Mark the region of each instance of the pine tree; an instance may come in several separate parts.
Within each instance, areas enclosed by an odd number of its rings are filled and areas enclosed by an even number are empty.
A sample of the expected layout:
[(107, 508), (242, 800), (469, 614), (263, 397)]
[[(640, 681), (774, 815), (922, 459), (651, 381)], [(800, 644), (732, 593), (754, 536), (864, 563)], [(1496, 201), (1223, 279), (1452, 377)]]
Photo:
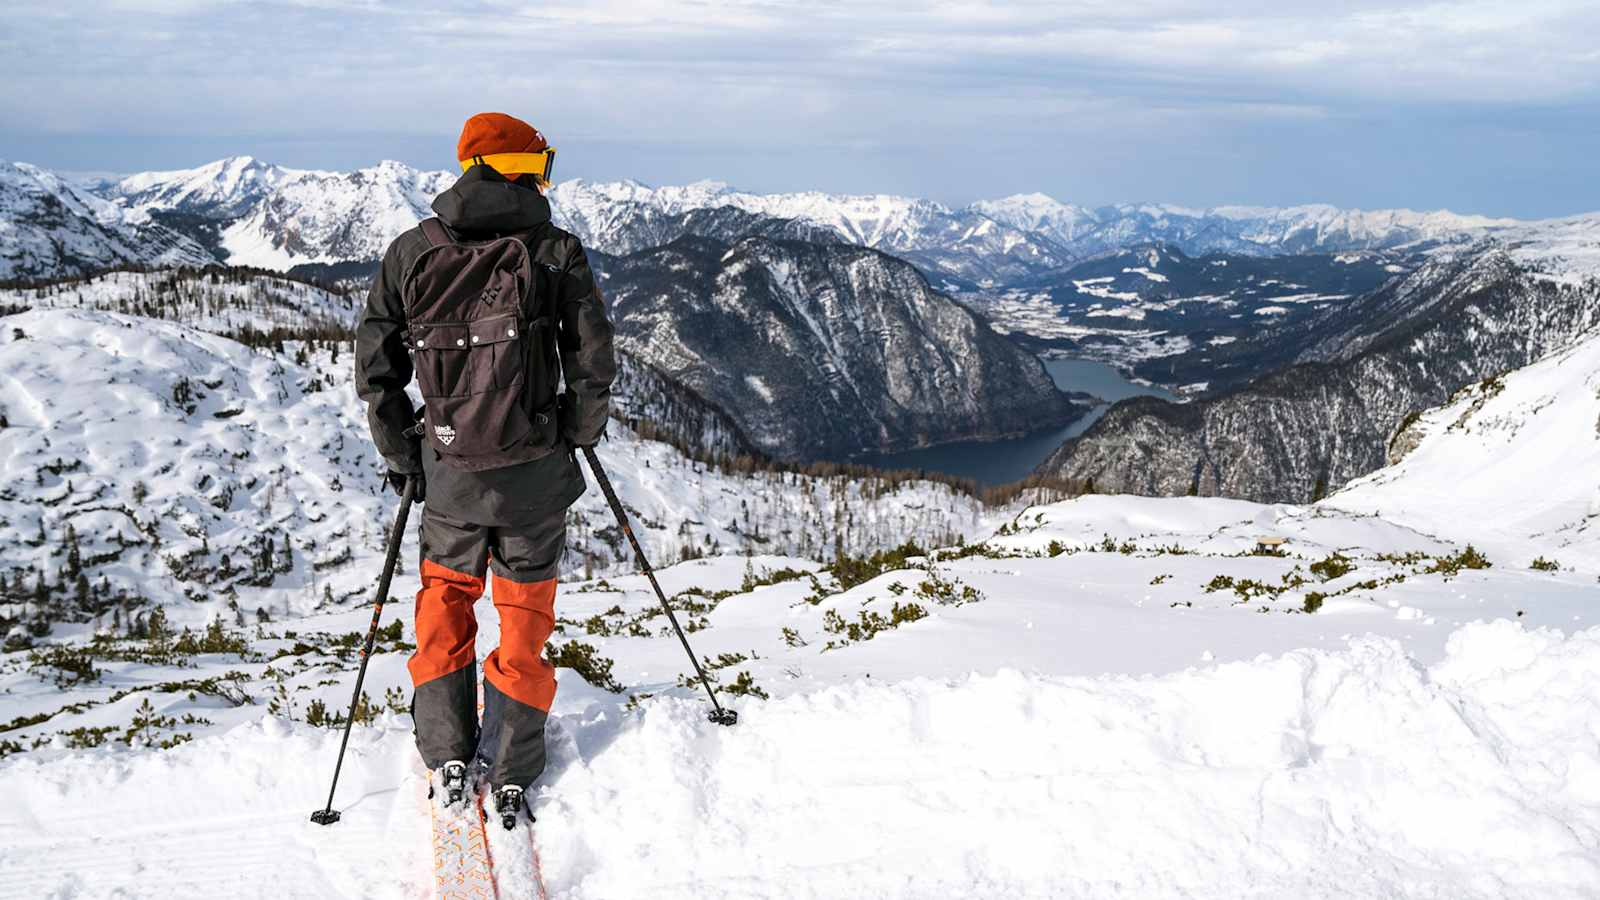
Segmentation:
[(74, 580), (83, 570), (83, 550), (78, 548), (78, 530), (72, 526), (72, 522), (67, 522), (67, 533), (66, 538), (62, 538), (62, 547), (67, 555), (67, 564), (62, 567), (62, 581)]

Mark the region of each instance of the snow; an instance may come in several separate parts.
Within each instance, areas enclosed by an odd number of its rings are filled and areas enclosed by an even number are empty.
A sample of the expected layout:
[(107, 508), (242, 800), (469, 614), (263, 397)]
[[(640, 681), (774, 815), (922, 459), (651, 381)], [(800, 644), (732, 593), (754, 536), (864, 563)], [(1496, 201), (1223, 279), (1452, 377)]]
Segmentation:
[(1471, 541), (1523, 568), (1538, 554), (1583, 571), (1600, 572), (1600, 480), (1592, 476), (1600, 471), (1600, 334), (1596, 334), (1521, 370), (1461, 390), (1450, 403), (1426, 413), (1412, 428), (1421, 441), (1397, 463), (1354, 482), (1323, 502), (1330, 508), (1376, 513), (1433, 533)]
[(767, 403), (772, 403), (775, 398), (773, 393), (761, 377), (754, 375), (747, 375), (744, 382), (763, 399)]
[(1145, 267), (1124, 267), (1121, 272), (1132, 274), (1140, 274), (1148, 280), (1155, 282), (1166, 282), (1169, 280), (1167, 276)]
[[(1061, 677), (1010, 669), (953, 679), (862, 680), (743, 707), (740, 725), (725, 730), (704, 721), (702, 703), (668, 698), (625, 714), (615, 702), (558, 703), (547, 785), (537, 799), (543, 870), (553, 896), (577, 898), (1096, 896), (1238, 897), (1242, 885), (1263, 896), (1583, 897), (1600, 876), (1594, 845), (1600, 837), (1600, 704), (1590, 686), (1600, 674), (1600, 629), (1564, 636), (1500, 621), (1456, 630), (1441, 661), (1423, 668), (1394, 639), (1356, 638), (1344, 645), (1143, 677)], [(0, 881), (14, 896), (125, 896), (419, 897), (428, 894), (426, 814), (404, 717), (356, 731), (341, 781), (342, 823), (322, 829), (305, 820), (320, 805), (339, 733), (264, 717), (164, 753), (51, 752), (0, 764), (0, 789), (10, 801), (1, 821)]]

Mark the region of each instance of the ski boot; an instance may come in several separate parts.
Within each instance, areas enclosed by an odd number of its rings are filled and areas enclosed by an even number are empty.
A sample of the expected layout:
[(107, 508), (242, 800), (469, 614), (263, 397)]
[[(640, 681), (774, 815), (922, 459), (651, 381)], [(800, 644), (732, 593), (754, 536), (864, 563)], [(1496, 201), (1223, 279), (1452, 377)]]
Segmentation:
[[(449, 807), (457, 807), (464, 801), (467, 787), (467, 765), (456, 759), (443, 764), (437, 771), (441, 788), (444, 792), (444, 806)], [(434, 789), (430, 787), (429, 798), (434, 796)]]
[[(500, 817), (503, 827), (507, 830), (512, 830), (516, 827), (518, 811), (526, 809), (524, 792), (522, 788), (514, 785), (507, 785), (493, 791), (495, 810)], [(528, 815), (529, 821), (534, 821), (530, 810)]]

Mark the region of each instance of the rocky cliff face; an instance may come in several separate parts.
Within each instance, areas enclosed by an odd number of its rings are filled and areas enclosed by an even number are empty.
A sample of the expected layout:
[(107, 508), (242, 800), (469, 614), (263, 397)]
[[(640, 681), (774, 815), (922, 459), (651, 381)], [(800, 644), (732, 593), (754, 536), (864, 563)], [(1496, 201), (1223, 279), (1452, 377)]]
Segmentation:
[(1041, 465), (1041, 473), (1089, 481), (1100, 491), (1163, 495), (1193, 493), (1270, 501), (1305, 502), (1385, 464), (1391, 437), (1408, 414), (1437, 405), (1465, 384), (1531, 363), (1600, 323), (1600, 281), (1553, 277), (1497, 247), (1438, 260), (1306, 328), (1319, 339), (1309, 341), (1298, 362), (1232, 393), (1181, 406), (1145, 397), (1117, 405), (1083, 435), (1067, 443)]
[(1038, 360), (991, 330), (980, 317), (931, 288), (915, 267), (889, 256), (861, 247), (748, 237), (731, 244), (690, 235), (665, 246), (617, 258), (595, 253), (623, 347), (728, 414), (760, 452), (782, 459), (812, 458), (869, 449), (897, 449), (956, 439), (1017, 433), (1068, 420), (1076, 411), (1053, 386)]

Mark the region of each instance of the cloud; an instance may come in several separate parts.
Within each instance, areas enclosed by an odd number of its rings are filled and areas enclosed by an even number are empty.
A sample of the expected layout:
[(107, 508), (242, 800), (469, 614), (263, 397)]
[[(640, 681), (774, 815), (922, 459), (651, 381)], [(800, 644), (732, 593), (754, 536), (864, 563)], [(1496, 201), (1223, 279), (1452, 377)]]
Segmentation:
[(272, 138), (383, 133), (451, 134), (464, 115), (490, 107), (526, 113), (557, 139), (746, 148), (754, 155), (800, 146), (855, 152), (864, 147), (929, 147), (956, 137), (985, 146), (1023, 148), (1044, 142), (1121, 148), (1134, 165), (1153, 141), (1224, 141), (1248, 129), (1307, 129), (1318, 123), (1397, 117), (1493, 117), (1506, 110), (1591, 105), (1600, 86), (1600, 58), (1589, 37), (1600, 32), (1600, 7), (1585, 0), (1464, 0), (1460, 2), (1249, 0), (1228, 3), (1133, 0), (902, 3), (744, 0), (604, 0), (600, 2), (301, 0), (294, 2), (123, 0), (111, 3), (11, 0), (0, 13), (0, 42), (10, 66), (0, 101), (0, 127), (32, 134), (106, 133), (150, 137), (249, 135)]

